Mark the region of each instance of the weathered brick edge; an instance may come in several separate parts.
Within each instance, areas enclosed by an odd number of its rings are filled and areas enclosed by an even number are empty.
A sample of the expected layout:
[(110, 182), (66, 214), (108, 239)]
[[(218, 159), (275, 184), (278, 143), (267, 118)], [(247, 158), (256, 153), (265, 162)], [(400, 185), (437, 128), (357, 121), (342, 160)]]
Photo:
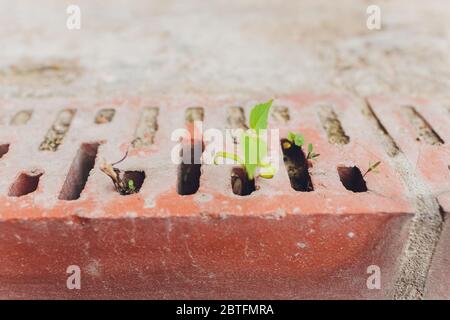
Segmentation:
[[(450, 269), (450, 264), (448, 258), (448, 231), (441, 236), (443, 219), (450, 213), (450, 187), (449, 178), (450, 150), (448, 142), (450, 138), (448, 99), (433, 99), (402, 97), (387, 97), (377, 96), (366, 99), (362, 104), (368, 117), (377, 128), (380, 136), (383, 140), (387, 151), (391, 156), (391, 163), (401, 175), (415, 204), (416, 210), (415, 216), (412, 222), (407, 244), (402, 256), (392, 297), (398, 299), (450, 298), (450, 281), (446, 274)], [(413, 106), (444, 141), (443, 145), (429, 145), (420, 140), (417, 130), (406, 117), (403, 108)], [(392, 153), (393, 149), (397, 148), (398, 152)]]

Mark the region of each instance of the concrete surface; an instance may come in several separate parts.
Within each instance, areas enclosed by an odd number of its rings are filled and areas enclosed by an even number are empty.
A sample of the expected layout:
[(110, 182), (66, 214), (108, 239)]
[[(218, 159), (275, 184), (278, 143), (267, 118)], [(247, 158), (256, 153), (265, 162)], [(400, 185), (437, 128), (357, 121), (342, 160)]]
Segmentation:
[[(221, 1), (53, 1), (5, 1), (0, 1), (0, 12), (2, 48), (0, 66), (1, 96), (62, 96), (126, 94), (230, 94), (253, 95), (257, 93), (266, 93), (271, 95), (304, 92), (323, 93), (349, 91), (364, 95), (379, 93), (389, 93), (413, 95), (431, 94), (447, 95), (449, 86), (450, 7), (447, 0), (422, 1), (418, 0), (372, 1), (343, 0), (336, 3), (325, 0), (297, 1), (261, 1), (257, 0)], [(366, 9), (369, 4), (379, 4), (382, 15), (382, 31), (371, 31), (366, 28)], [(66, 27), (66, 8), (68, 4), (79, 4), (82, 15), (81, 30), (68, 31)]]

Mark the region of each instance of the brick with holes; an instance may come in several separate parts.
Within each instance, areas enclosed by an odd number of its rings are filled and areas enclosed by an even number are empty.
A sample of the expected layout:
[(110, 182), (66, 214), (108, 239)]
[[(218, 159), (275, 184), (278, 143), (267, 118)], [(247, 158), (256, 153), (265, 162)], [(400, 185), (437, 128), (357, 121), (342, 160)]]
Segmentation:
[[(450, 225), (447, 218), (450, 211), (450, 148), (448, 144), (450, 140), (450, 129), (449, 122), (450, 114), (445, 101), (437, 99), (414, 98), (403, 98), (371, 97), (369, 101), (374, 111), (383, 116), (383, 122), (386, 128), (401, 149), (406, 155), (416, 171), (424, 180), (425, 184), (423, 192), (428, 197), (437, 199), (442, 217), (438, 215), (433, 216), (431, 211), (421, 220), (421, 225), (431, 224), (436, 229), (441, 229), (440, 220), (444, 220), (441, 233), (431, 263), (424, 295), (425, 298), (444, 299), (450, 299), (450, 281), (448, 275), (450, 271), (450, 248), (448, 244), (450, 240)], [(427, 235), (428, 239), (432, 237)]]
[(416, 170), (424, 179), (431, 192), (432, 196), (436, 197), (445, 212), (450, 212), (450, 172), (449, 168), (450, 162), (450, 149), (448, 143), (450, 139), (449, 112), (444, 101), (438, 99), (410, 98), (405, 97), (391, 98), (375, 96), (368, 100), (373, 110), (382, 120), (383, 125)]
[[(134, 98), (99, 102), (91, 101), (44, 100), (37, 105), (32, 101), (1, 101), (1, 108), (12, 118), (19, 106), (33, 113), (25, 125), (0, 127), (0, 144), (10, 146), (0, 160), (0, 294), (1, 298), (184, 298), (251, 299), (274, 298), (295, 299), (306, 298), (381, 298), (388, 297), (414, 209), (409, 202), (399, 176), (388, 163), (388, 157), (376, 136), (366, 129), (366, 120), (351, 98), (343, 96), (318, 96), (302, 95), (276, 99), (276, 112), (270, 119), (270, 128), (280, 129), (280, 138), (286, 138), (289, 130), (302, 133), (321, 156), (309, 165), (302, 156), (284, 164), (280, 140), (270, 145), (279, 156), (279, 168), (273, 179), (256, 179), (258, 188), (247, 196), (234, 195), (231, 185), (232, 165), (201, 165), (199, 174), (180, 174), (185, 166), (173, 163), (171, 156), (178, 141), (172, 141), (173, 130), (187, 128), (192, 132), (189, 119), (203, 120), (203, 129), (243, 128), (250, 109), (258, 100), (241, 100), (230, 97), (184, 97), (152, 99)], [(137, 194), (119, 195), (110, 179), (99, 170), (99, 160), (104, 158), (111, 162), (122, 158), (129, 147), (128, 157), (116, 166), (122, 170), (144, 172), (145, 178)], [(30, 170), (39, 170), (39, 181), (33, 192), (7, 196), (18, 176)], [(67, 267), (74, 264), (81, 268), (81, 290), (69, 290), (66, 285)], [(367, 288), (368, 267), (378, 265), (381, 271), (381, 289)], [(57, 132), (57, 147), (39, 149), (52, 129)], [(100, 109), (115, 109), (112, 121), (96, 121)], [(363, 175), (369, 162), (382, 161), (378, 174)], [(199, 186), (184, 194), (178, 180), (183, 179)], [(156, 117), (142, 123), (146, 108), (158, 106), (160, 112), (151, 113)], [(72, 117), (66, 116), (61, 126), (54, 123), (64, 109), (75, 110)], [(205, 140), (202, 144), (203, 155), (211, 152), (212, 145)], [(302, 174), (290, 178), (288, 174), (299, 167)], [(302, 188), (302, 177), (309, 178), (308, 187)], [(242, 112), (229, 109), (241, 105)], [(134, 145), (131, 141), (148, 141)]]

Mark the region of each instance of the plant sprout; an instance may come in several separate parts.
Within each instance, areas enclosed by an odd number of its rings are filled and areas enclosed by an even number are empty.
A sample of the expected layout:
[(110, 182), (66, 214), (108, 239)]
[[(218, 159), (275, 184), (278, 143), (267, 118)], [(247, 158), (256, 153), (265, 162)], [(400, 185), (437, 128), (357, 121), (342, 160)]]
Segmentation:
[(128, 181), (128, 188), (129, 190), (134, 192), (136, 189), (134, 183), (135, 182), (131, 179), (129, 180)]
[[(291, 132), (288, 132), (288, 135), (287, 140), (290, 142), (285, 142), (285, 144), (288, 143), (292, 143), (301, 148), (304, 144), (305, 140), (303, 135)], [(316, 154), (313, 150), (313, 144), (309, 142), (308, 147), (308, 152), (306, 158), (306, 160), (316, 160), (316, 158), (320, 156), (320, 154)], [(288, 145), (287, 145), (282, 146), (286, 149), (288, 149), (292, 146)]]
[(214, 162), (216, 165), (219, 158), (228, 158), (240, 164), (245, 170), (250, 181), (253, 180), (258, 173), (262, 178), (271, 179), (275, 173), (275, 169), (270, 163), (263, 161), (267, 156), (268, 149), (267, 144), (262, 135), (262, 131), (267, 129), (268, 116), (273, 100), (269, 100), (268, 102), (256, 105), (252, 109), (250, 114), (249, 129), (243, 132), (240, 138), (243, 157), (235, 153), (231, 153), (223, 151), (217, 153), (214, 157)]
[(320, 156), (320, 154), (316, 154), (313, 150), (313, 146), (310, 142), (308, 145), (308, 153), (306, 158), (307, 160), (311, 159), (312, 160), (316, 160), (316, 158)]
[(287, 139), (292, 143), (293, 143), (301, 148), (305, 141), (303, 135), (294, 133), (289, 131)]
[(377, 168), (381, 163), (381, 161), (378, 161), (373, 164), (372, 165), (370, 161), (369, 162), (369, 166), (365, 173), (363, 175), (364, 178), (368, 173), (372, 172), (376, 173), (380, 172), (377, 169)]

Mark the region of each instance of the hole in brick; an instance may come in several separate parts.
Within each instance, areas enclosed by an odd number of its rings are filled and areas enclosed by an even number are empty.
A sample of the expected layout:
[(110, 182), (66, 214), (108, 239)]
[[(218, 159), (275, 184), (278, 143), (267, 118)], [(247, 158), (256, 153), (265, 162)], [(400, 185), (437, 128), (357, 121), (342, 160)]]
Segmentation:
[[(145, 172), (143, 171), (125, 171), (122, 179), (128, 187), (130, 183), (131, 180), (134, 187), (134, 192), (132, 193), (138, 193), (140, 190), (143, 184), (146, 177)], [(127, 195), (130, 193), (121, 193), (121, 195)]]
[(95, 117), (95, 123), (98, 124), (105, 124), (110, 122), (113, 120), (115, 113), (115, 109), (111, 109), (102, 109), (98, 111)]
[(136, 129), (135, 136), (131, 144), (133, 148), (138, 148), (148, 146), (154, 144), (155, 137), (158, 127), (157, 119), (159, 112), (159, 108), (155, 107), (146, 107), (142, 112), (138, 125)]
[(411, 106), (406, 106), (405, 109), (407, 113), (408, 118), (414, 127), (417, 133), (416, 141), (422, 141), (430, 145), (439, 145), (444, 144), (443, 140), (434, 130), (431, 126), (415, 108)]
[(288, 107), (282, 106), (274, 106), (272, 109), (271, 114), (272, 116), (278, 123), (285, 124), (290, 120), (289, 110)]
[(66, 109), (59, 112), (52, 126), (48, 131), (44, 139), (39, 148), (40, 151), (56, 151), (62, 142), (64, 137), (69, 129), (73, 118), (75, 114), (76, 110), (70, 109)]
[(8, 153), (10, 144), (0, 144), (0, 159), (7, 153)]
[(314, 190), (311, 178), (308, 170), (309, 166), (302, 148), (296, 145), (291, 143), (286, 139), (281, 139), (281, 147), (282, 147), (284, 163), (290, 180), (291, 187), (296, 191), (309, 192)]
[(341, 123), (336, 114), (330, 106), (322, 106), (319, 113), (319, 117), (323, 127), (327, 134), (329, 143), (341, 145), (348, 144), (350, 139), (349, 138), (342, 127)]
[(355, 166), (351, 167), (344, 167), (342, 166), (337, 168), (340, 180), (345, 188), (353, 192), (365, 192), (368, 190), (365, 181), (359, 168)]
[(373, 109), (367, 99), (366, 98), (366, 103), (363, 112), (366, 116), (375, 126), (385, 139), (385, 140), (387, 147), (387, 151), (388, 155), (392, 157), (396, 156), (399, 152), (400, 150), (398, 146), (387, 130), (381, 122), (373, 110)]
[(30, 120), (32, 115), (32, 111), (30, 110), (24, 110), (17, 112), (13, 117), (10, 122), (11, 125), (24, 125)]
[[(201, 169), (201, 155), (203, 150), (203, 146), (201, 142), (197, 142), (192, 145), (184, 144), (181, 153), (182, 161), (178, 168), (178, 186), (177, 190), (179, 195), (188, 195), (195, 194), (199, 188), (200, 183)], [(187, 154), (191, 154), (186, 157), (184, 156)]]
[(187, 125), (194, 123), (196, 121), (203, 121), (204, 119), (204, 109), (201, 107), (190, 107), (186, 109), (185, 117), (185, 121)]
[(245, 169), (241, 167), (235, 167), (232, 169), (231, 176), (231, 184), (233, 193), (237, 195), (244, 196), (250, 195), (252, 192), (256, 190), (255, 184), (255, 180), (250, 180)]
[(194, 133), (195, 129), (194, 124), (195, 121), (203, 121), (204, 115), (204, 110), (200, 107), (186, 108), (185, 119), (185, 124), (189, 131), (191, 136), (189, 141), (183, 141), (182, 148), (180, 154), (182, 158), (181, 163), (178, 168), (177, 183), (177, 192), (181, 195), (188, 195), (195, 194), (199, 188), (201, 171), (201, 156), (204, 149), (203, 138), (195, 140)]
[(84, 188), (90, 173), (93, 168), (94, 167), (99, 145), (99, 143), (83, 143), (79, 149), (72, 163), (58, 198), (61, 200), (75, 200), (79, 198)]
[(11, 186), (8, 195), (12, 197), (18, 197), (26, 195), (33, 192), (37, 189), (39, 182), (40, 177), (43, 175), (43, 172), (39, 170), (31, 170), (33, 171), (21, 173), (14, 182)]
[[(250, 195), (256, 189), (254, 180), (249, 180), (246, 171), (243, 167), (234, 167), (231, 172), (231, 182), (232, 192), (237, 195), (244, 196)], [(240, 130), (246, 131), (249, 128), (246, 124), (246, 119), (244, 109), (241, 107), (236, 106), (228, 108), (227, 113), (227, 124), (228, 128), (233, 129), (231, 135), (233, 139), (233, 143), (237, 146), (241, 132)]]
[(241, 107), (235, 107), (237, 106), (228, 108), (227, 113), (227, 123), (229, 127), (235, 129), (239, 128), (244, 129), (244, 130), (248, 128), (245, 122), (245, 113), (243, 108)]
[[(247, 130), (248, 128), (245, 122), (246, 122), (245, 113), (243, 108), (241, 107), (230, 107), (227, 111), (227, 124), (230, 129), (237, 129)], [(237, 132), (231, 132), (231, 135), (233, 139), (234, 144), (237, 144), (240, 134), (241, 133), (237, 130), (235, 131)]]

